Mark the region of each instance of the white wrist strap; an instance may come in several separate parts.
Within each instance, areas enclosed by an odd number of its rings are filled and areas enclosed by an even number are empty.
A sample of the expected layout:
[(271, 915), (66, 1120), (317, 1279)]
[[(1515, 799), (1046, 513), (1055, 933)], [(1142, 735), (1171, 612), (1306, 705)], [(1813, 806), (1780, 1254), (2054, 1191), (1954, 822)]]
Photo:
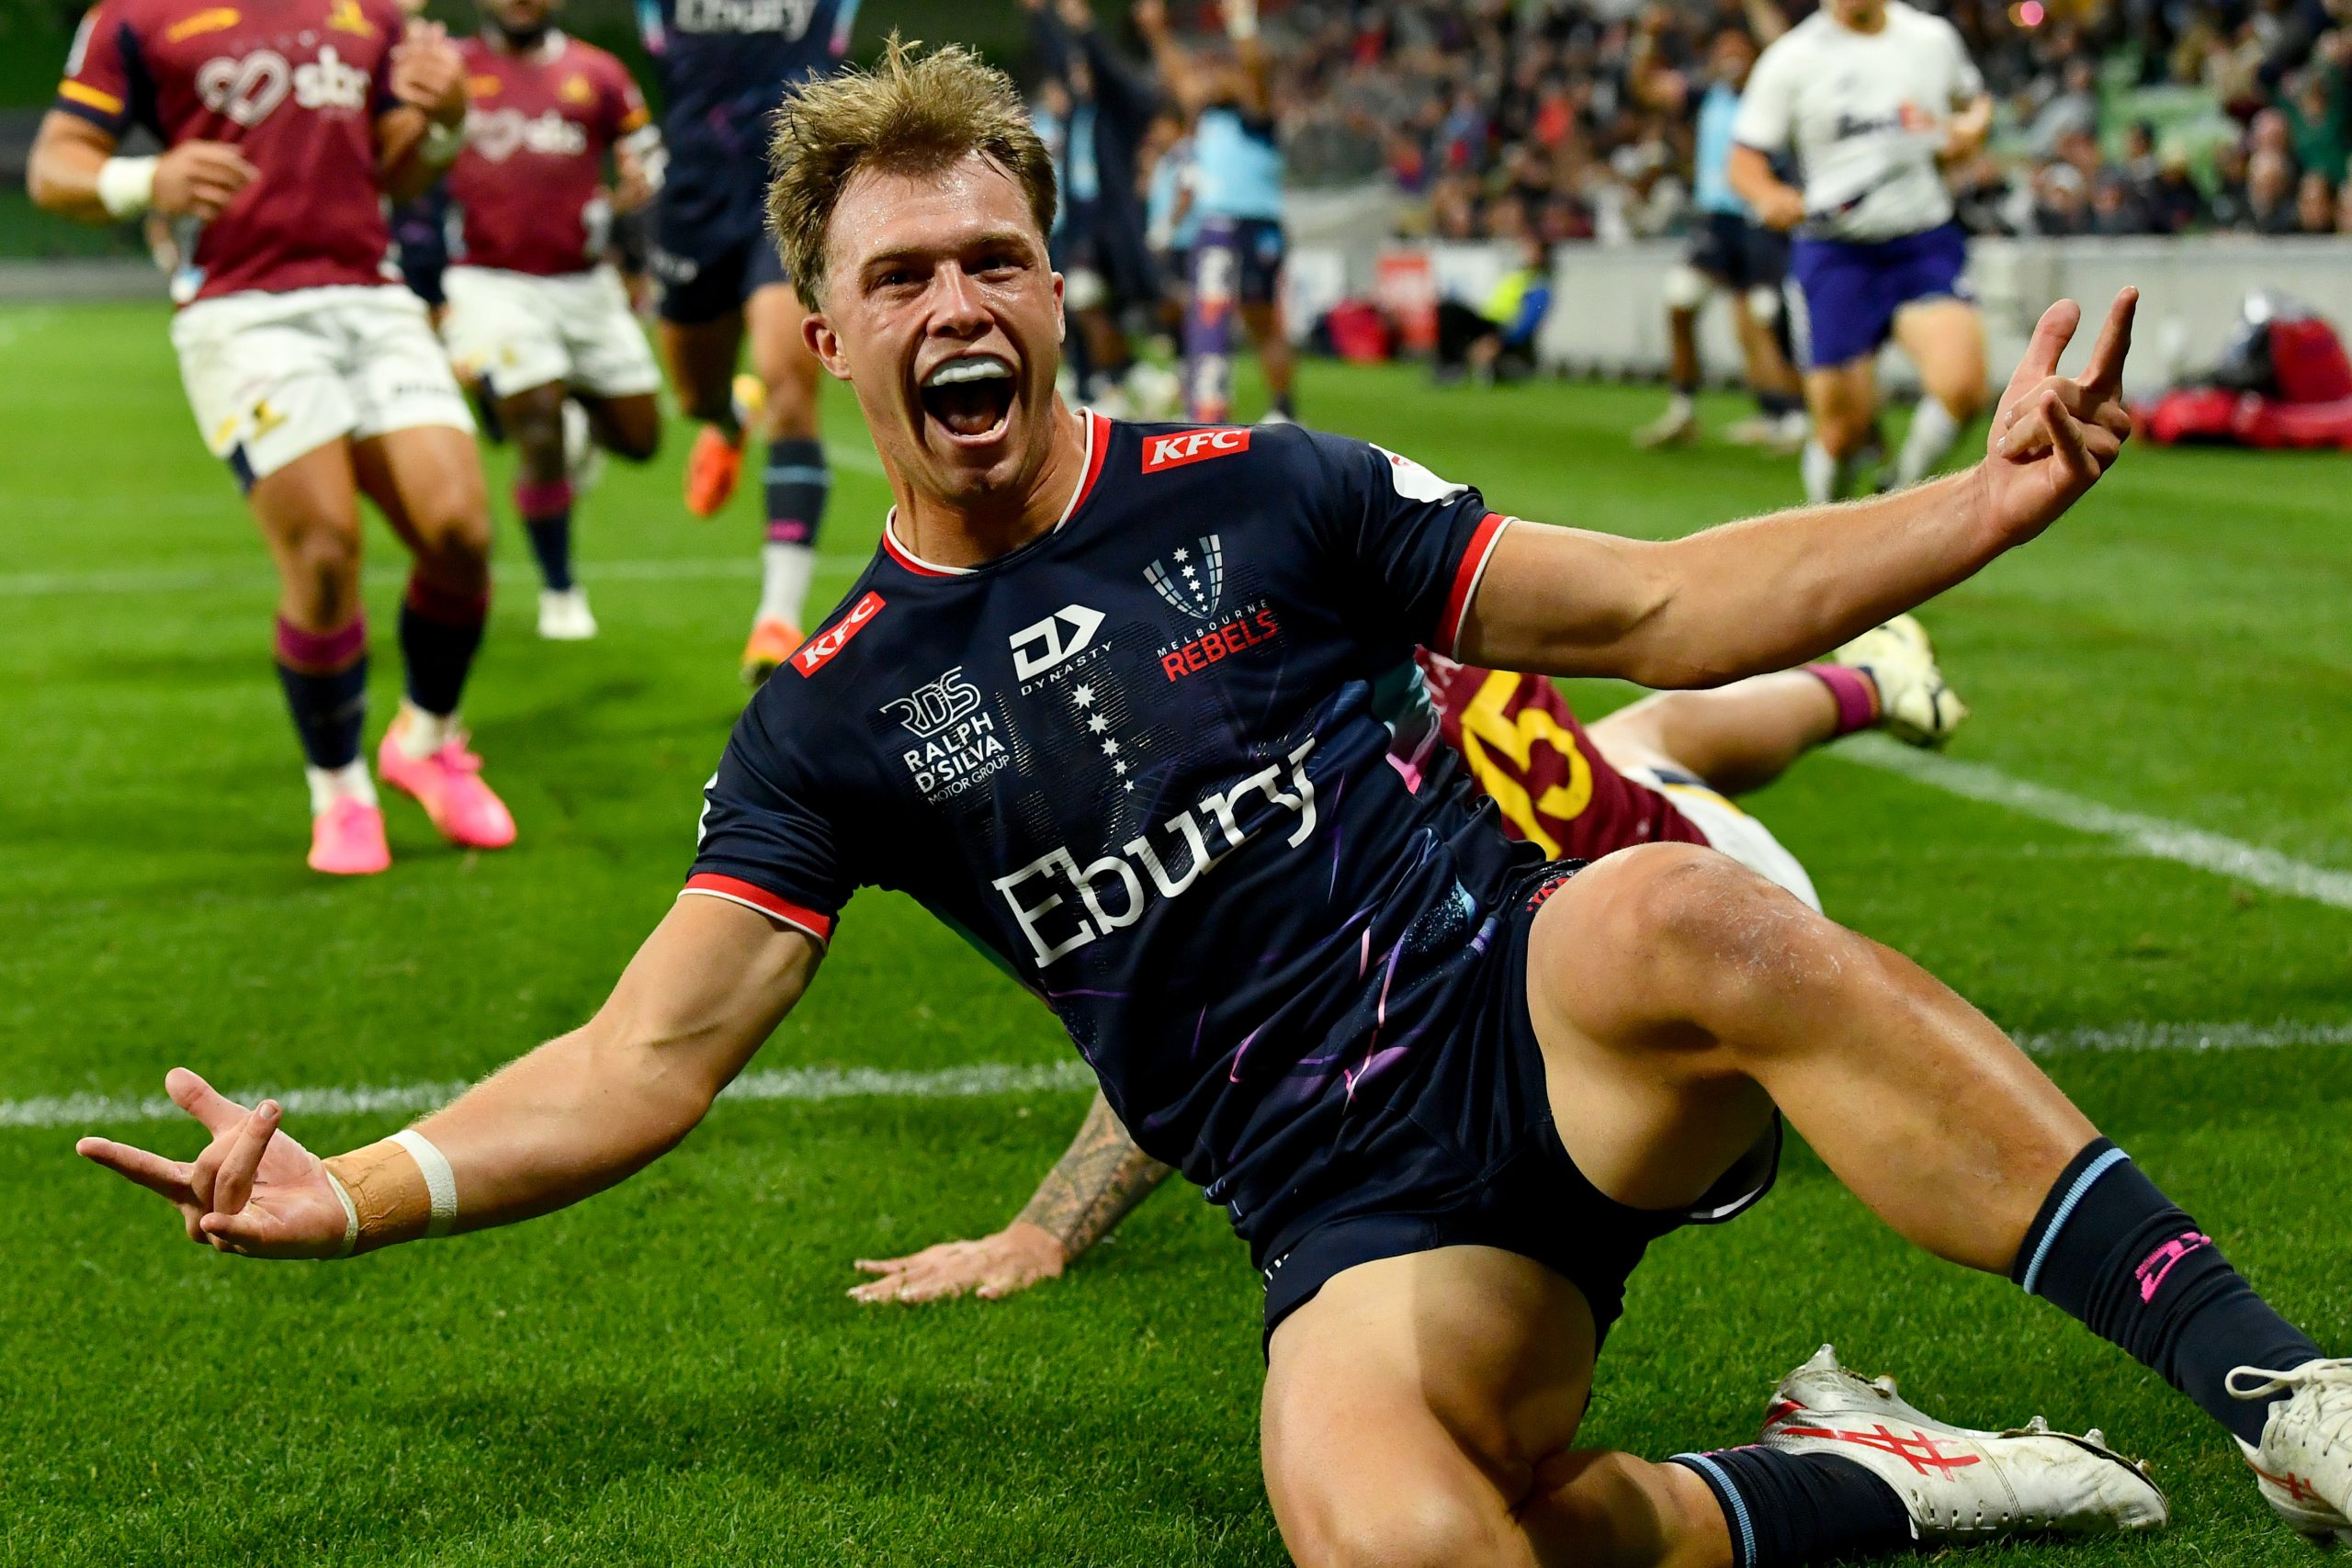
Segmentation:
[(346, 1218), (345, 1230), (339, 1250), (332, 1256), (338, 1258), (350, 1257), (356, 1249), (360, 1232), (360, 1219), (354, 1201), (344, 1183), (330, 1170), (323, 1170), (325, 1175), (343, 1208)]
[(458, 1213), (457, 1187), (453, 1169), (447, 1156), (424, 1135), (411, 1129), (393, 1134), (390, 1141), (400, 1145), (414, 1158), (426, 1182), (430, 1203), (430, 1216), (424, 1235), (428, 1239), (447, 1235)]
[(1250, 40), (1259, 35), (1258, 0), (1225, 0), (1227, 28), (1229, 39), (1236, 43)]
[(101, 165), (96, 183), (96, 194), (108, 214), (120, 220), (140, 216), (152, 209), (159, 156), (131, 157), (109, 157)]

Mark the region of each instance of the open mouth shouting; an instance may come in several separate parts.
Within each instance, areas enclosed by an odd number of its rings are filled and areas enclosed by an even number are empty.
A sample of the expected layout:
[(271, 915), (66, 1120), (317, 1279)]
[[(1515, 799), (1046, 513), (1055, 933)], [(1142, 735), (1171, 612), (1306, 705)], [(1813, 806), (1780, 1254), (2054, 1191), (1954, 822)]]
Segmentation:
[(955, 446), (968, 447), (987, 446), (1004, 434), (1018, 392), (1012, 366), (994, 354), (975, 354), (952, 358), (936, 367), (924, 379), (919, 390), (920, 401), (929, 421)]

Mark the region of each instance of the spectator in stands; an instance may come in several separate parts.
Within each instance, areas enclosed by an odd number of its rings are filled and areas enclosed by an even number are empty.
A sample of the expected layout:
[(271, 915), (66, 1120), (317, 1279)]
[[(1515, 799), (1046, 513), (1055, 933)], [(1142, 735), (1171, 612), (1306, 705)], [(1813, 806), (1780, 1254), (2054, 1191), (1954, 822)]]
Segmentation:
[(2256, 225), (2249, 186), (2249, 153), (2244, 142), (2230, 142), (2216, 150), (2213, 188), (2206, 202), (2209, 220), (2214, 229), (2228, 231), (2252, 230)]
[(1532, 235), (1521, 241), (1520, 265), (1503, 276), (1478, 310), (1450, 299), (1439, 304), (1436, 376), (1441, 381), (1458, 380), (1467, 376), (1487, 385), (1532, 373), (1536, 340), (1552, 301), (1551, 261), (1546, 244)]
[(2324, 173), (2313, 169), (2303, 175), (2298, 186), (2295, 231), (2304, 235), (2326, 235), (2335, 232), (2337, 206), (2335, 187)]
[(2177, 146), (2167, 148), (2158, 156), (2156, 172), (2142, 192), (2147, 233), (2174, 236), (2185, 234), (2203, 225), (2206, 216), (2204, 198), (2196, 183), (2188, 152)]
[(2283, 235), (2297, 232), (2298, 223), (2295, 181), (2292, 167), (2286, 154), (2269, 147), (2257, 150), (2251, 158), (2248, 188), (2249, 212), (2254, 231), (2266, 235)]

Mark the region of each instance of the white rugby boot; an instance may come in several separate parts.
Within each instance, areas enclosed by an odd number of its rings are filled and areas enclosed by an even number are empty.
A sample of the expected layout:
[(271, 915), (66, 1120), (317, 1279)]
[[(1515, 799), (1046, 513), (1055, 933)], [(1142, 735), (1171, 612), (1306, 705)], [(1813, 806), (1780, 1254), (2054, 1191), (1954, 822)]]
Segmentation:
[(2352, 1359), (2315, 1359), (2286, 1372), (2242, 1367), (2230, 1373), (2226, 1385), (2233, 1397), (2255, 1401), (2286, 1390), (2292, 1395), (2270, 1407), (2258, 1448), (2240, 1443), (2265, 1500), (2290, 1528), (2316, 1540), (2352, 1542)]
[(596, 637), (598, 628), (583, 589), (576, 587), (565, 590), (542, 589), (539, 600), (537, 631), (542, 639), (561, 641), (585, 641)]
[(1827, 1345), (1782, 1381), (1767, 1413), (1760, 1443), (1781, 1451), (1833, 1453), (1860, 1463), (1892, 1487), (1904, 1501), (1919, 1540), (1958, 1545), (2023, 1534), (2087, 1535), (2159, 1528), (2170, 1521), (2167, 1503), (2142, 1466), (2110, 1450), (2097, 1429), (2081, 1438), (2052, 1431), (2039, 1416), (2020, 1428), (1996, 1432), (1961, 1427), (1931, 1418), (1899, 1398), (1892, 1377), (1866, 1381), (1841, 1366)]
[(1939, 749), (1969, 716), (1969, 710), (1950, 687), (1939, 667), (1927, 631), (1914, 615), (1901, 615), (1849, 641), (1829, 656), (1834, 663), (1867, 672), (1880, 694), (1880, 727), (1908, 745)]

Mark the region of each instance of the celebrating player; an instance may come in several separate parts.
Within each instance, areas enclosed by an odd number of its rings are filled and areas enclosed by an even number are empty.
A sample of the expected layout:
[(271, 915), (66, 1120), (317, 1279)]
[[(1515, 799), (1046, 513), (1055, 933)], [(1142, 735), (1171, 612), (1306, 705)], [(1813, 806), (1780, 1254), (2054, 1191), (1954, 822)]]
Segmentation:
[[(1810, 750), (1873, 725), (1919, 746), (1940, 746), (1968, 716), (1942, 678), (1923, 627), (1906, 615), (1854, 640), (1829, 663), (1747, 681), (1721, 690), (1660, 693), (1583, 727), (1555, 683), (1544, 677), (1472, 668), (1422, 649), (1416, 663), (1434, 719), (1413, 723), (1408, 758), (1434, 733), (1454, 753), (1510, 837), (1534, 844), (1551, 860), (1592, 861), (1643, 843), (1697, 843), (1718, 849), (1818, 909), (1810, 876), (1760, 821), (1732, 805), (1730, 797), (1766, 787)], [(849, 1292), (864, 1303), (920, 1303), (968, 1293), (997, 1300), (1057, 1276), (1104, 1236), (1172, 1171), (1140, 1150), (1099, 1093), (1072, 1144), (1011, 1224), (986, 1238), (936, 1244), (907, 1257), (856, 1263), (876, 1278)]]
[[(1989, 129), (1992, 102), (1952, 24), (1896, 0), (1826, 0), (1819, 10), (1767, 48), (1749, 78), (1736, 123), (1730, 185), (1767, 226), (1797, 233), (1792, 266), (1806, 302), (1810, 329), (1805, 386), (1815, 430), (1802, 459), (1806, 498), (1819, 504), (1843, 494), (1877, 418), (1876, 356), (1891, 337), (1916, 365), (1926, 391), (1895, 465), (1894, 481), (1908, 486), (1934, 472), (1984, 402), (1985, 347), (1982, 323), (1962, 281), (1967, 245), (1939, 164), (1973, 152)], [(1793, 150), (1804, 189), (1781, 182), (1770, 159)]]
[[(764, 231), (768, 119), (786, 89), (836, 70), (848, 47), (859, 0), (639, 0), (645, 41), (659, 68), (665, 102), (662, 130), (669, 163), (655, 216), (652, 269), (662, 282), (660, 341), (685, 412), (706, 424), (689, 456), (684, 504), (697, 517), (716, 516), (738, 486), (746, 442), (755, 434), (765, 441), (763, 583), (741, 668), (746, 682), (758, 685), (798, 646), (831, 475), (819, 430), (819, 367), (803, 341), (803, 309)], [(737, 378), (738, 358), (748, 333), (752, 375)]]
[[(222, 6), (193, 11), (158, 0), (103, 0), (86, 17), (31, 157), (28, 185), (40, 206), (94, 223), (159, 211), (184, 226), (172, 336), (200, 434), (243, 485), (282, 579), (276, 637), (277, 669), (306, 757), (313, 816), (310, 865), (332, 874), (382, 872), (390, 862), (374, 784), (360, 755), (368, 645), (360, 596), (360, 493), (374, 502), (415, 558), (399, 623), (408, 693), (377, 755), (385, 781), (415, 796), (450, 842), (487, 850), (513, 842), (514, 820), (484, 781), (458, 719), (458, 702), (482, 635), (490, 589), (488, 512), (470, 416), (424, 311), (391, 265), (383, 197), (415, 195), (457, 156), (465, 106), (463, 62), (436, 25), (407, 23), (396, 0), (285, 0), (265, 11)], [(134, 123), (153, 130), (168, 149), (158, 157), (116, 157), (119, 139)]]
[[(660, 444), (659, 374), (618, 276), (603, 259), (613, 210), (640, 206), (652, 196), (659, 142), (638, 89), (618, 60), (553, 28), (554, 0), (481, 0), (484, 31), (462, 44), (469, 99), (466, 147), (450, 172), (448, 188), (461, 220), (461, 259), (445, 276), (449, 309), (444, 336), (460, 369), (481, 378), (519, 455), (515, 501), (543, 578), (537, 629), (543, 637), (572, 641), (594, 636), (596, 626), (571, 563), (572, 483), (566, 448), (566, 401), (578, 398), (598, 446), (634, 462), (650, 458)], [(618, 178), (611, 198), (605, 194), (604, 164), (609, 151)]]
[(280, 1133), (278, 1106), (234, 1107), (183, 1069), (167, 1087), (214, 1134), (193, 1163), (89, 1138), (83, 1153), (168, 1198), (194, 1240), (255, 1256), (325, 1258), (538, 1215), (621, 1180), (681, 1141), (808, 988), (851, 890), (871, 883), (909, 891), (1050, 1000), (1136, 1139), (1225, 1205), (1267, 1280), (1263, 1459), (1275, 1517), (1304, 1563), (1595, 1562), (1753, 1568), (2022, 1533), (2153, 1528), (2166, 1507), (2143, 1472), (2089, 1438), (1948, 1427), (1818, 1357), (1784, 1382), (1760, 1443), (1659, 1462), (1574, 1448), (1599, 1345), (1649, 1239), (1743, 1203), (1766, 1181), (1784, 1114), (1838, 1176), (1902, 1235), (1950, 1261), (2013, 1277), (2152, 1365), (2247, 1445), (2270, 1501), (2300, 1529), (2352, 1529), (2352, 1361), (2330, 1361), (2256, 1296), (2213, 1245), (1986, 1020), (1922, 972), (1713, 849), (1654, 843), (1577, 870), (1505, 839), (1448, 764), (1399, 755), (1375, 685), (1420, 645), (1478, 665), (1697, 687), (1790, 667), (1882, 622), (2049, 528), (2117, 459), (2129, 426), (2118, 392), (2134, 299), (2120, 298), (2082, 379), (2055, 373), (2079, 314), (2066, 304), (2044, 316), (1975, 469), (1893, 496), (1646, 543), (1514, 521), (1402, 457), (1300, 429), (1146, 427), (1072, 415), (1054, 393), (1063, 316), (1046, 247), (1055, 205), (1050, 162), (1009, 81), (965, 51), (892, 47), (878, 70), (803, 86), (778, 115), (773, 215), (820, 361), (857, 394), (898, 502), (876, 558), (826, 626), (749, 705), (706, 796), (698, 858), (682, 896), (594, 1017), (391, 1139), (322, 1161)]
[[(1749, 26), (1721, 30), (1710, 48), (1705, 91), (1697, 96), (1694, 198), (1700, 221), (1688, 260), (1668, 275), (1665, 286), (1671, 350), (1669, 409), (1635, 435), (1635, 444), (1649, 448), (1689, 442), (1699, 434), (1696, 400), (1700, 374), (1697, 332), (1701, 310), (1716, 289), (1726, 292), (1759, 416), (1732, 427), (1725, 436), (1738, 445), (1770, 446), (1789, 456), (1801, 449), (1807, 428), (1797, 375), (1789, 359), (1788, 312), (1783, 293), (1790, 243), (1784, 234), (1757, 223), (1728, 179), (1735, 120), (1760, 45), (1784, 33), (1787, 26), (1768, 0), (1749, 0)], [(1655, 59), (1655, 28), (1644, 26), (1628, 83), (1643, 102), (1679, 117), (1689, 111), (1695, 85)]]

